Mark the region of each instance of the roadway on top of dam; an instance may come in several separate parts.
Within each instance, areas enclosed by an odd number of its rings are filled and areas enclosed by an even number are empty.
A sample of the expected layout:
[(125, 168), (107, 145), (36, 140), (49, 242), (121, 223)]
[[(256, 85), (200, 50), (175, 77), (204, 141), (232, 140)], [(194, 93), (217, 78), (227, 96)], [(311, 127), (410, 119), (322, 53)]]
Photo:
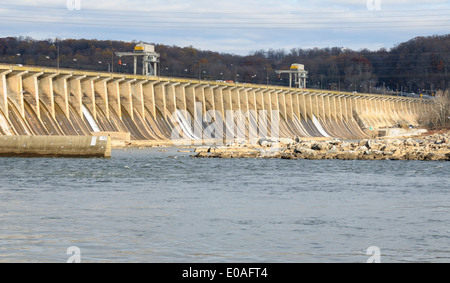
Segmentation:
[(65, 76), (67, 75), (79, 77), (86, 77), (102, 79), (108, 78), (113, 79), (135, 80), (177, 83), (183, 83), (233, 87), (239, 87), (259, 89), (270, 89), (294, 91), (299, 91), (314, 94), (341, 95), (359, 97), (369, 97), (410, 101), (417, 101), (419, 98), (401, 96), (394, 95), (374, 94), (351, 92), (313, 89), (307, 88), (299, 88), (283, 86), (264, 84), (244, 83), (204, 80), (192, 78), (180, 78), (176, 77), (154, 76), (137, 75), (120, 73), (102, 72), (84, 70), (57, 68), (34, 66), (20, 66), (0, 63), (0, 73), (9, 70), (16, 72), (26, 72), (31, 74), (50, 73), (60, 76)]

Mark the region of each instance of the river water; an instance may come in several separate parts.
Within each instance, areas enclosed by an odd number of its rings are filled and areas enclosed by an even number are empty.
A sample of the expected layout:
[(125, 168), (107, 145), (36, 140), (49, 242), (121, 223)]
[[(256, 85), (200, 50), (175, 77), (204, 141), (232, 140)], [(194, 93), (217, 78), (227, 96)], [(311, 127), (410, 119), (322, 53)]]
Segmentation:
[(203, 263), (230, 262), (365, 262), (371, 257), (365, 253), (369, 247), (377, 246), (381, 262), (450, 262), (450, 162), (392, 161), (294, 160), (266, 159), (195, 159), (175, 148), (153, 149), (113, 150), (112, 159), (44, 159), (0, 158), (0, 262), (66, 262), (70, 257), (66, 250), (72, 246), (78, 246), (80, 262), (159, 262), (168, 263), (199, 262)]

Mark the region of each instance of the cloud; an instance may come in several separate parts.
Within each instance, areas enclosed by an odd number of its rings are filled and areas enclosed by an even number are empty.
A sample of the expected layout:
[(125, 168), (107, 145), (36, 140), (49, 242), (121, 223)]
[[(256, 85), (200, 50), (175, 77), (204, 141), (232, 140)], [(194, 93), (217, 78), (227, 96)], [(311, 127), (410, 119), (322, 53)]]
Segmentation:
[(450, 26), (450, 3), (442, 0), (431, 0), (426, 2), (415, 0), (380, 0), (381, 9), (373, 11), (367, 8), (367, 0), (320, 0), (310, 1), (288, 0), (281, 1), (267, 0), (235, 0), (221, 1), (199, 0), (123, 0), (93, 1), (81, 0), (81, 11), (72, 11), (67, 8), (67, 0), (18, 0), (11, 4), (0, 4), (0, 36), (36, 35), (42, 38), (59, 37), (110, 39), (115, 40), (140, 40), (155, 43), (186, 46), (190, 45), (203, 49), (235, 53), (244, 55), (253, 50), (301, 47), (320, 47), (337, 46), (369, 48), (390, 47), (401, 41), (420, 35), (447, 34)]

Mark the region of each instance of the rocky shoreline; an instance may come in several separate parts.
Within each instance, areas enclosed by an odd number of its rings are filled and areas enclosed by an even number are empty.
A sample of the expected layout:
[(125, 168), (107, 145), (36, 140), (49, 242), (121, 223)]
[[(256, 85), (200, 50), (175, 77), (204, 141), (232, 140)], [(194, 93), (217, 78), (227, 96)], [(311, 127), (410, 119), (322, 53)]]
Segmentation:
[(445, 132), (430, 133), (420, 136), (405, 138), (380, 138), (359, 140), (353, 141), (336, 139), (322, 140), (310, 140), (301, 138), (276, 140), (272, 139), (261, 139), (255, 145), (237, 144), (231, 144), (227, 146), (197, 147), (194, 151), (192, 157), (199, 158), (270, 158), (293, 159), (307, 159), (311, 160), (328, 159), (355, 160), (410, 160), (433, 161), (450, 161), (450, 131)]

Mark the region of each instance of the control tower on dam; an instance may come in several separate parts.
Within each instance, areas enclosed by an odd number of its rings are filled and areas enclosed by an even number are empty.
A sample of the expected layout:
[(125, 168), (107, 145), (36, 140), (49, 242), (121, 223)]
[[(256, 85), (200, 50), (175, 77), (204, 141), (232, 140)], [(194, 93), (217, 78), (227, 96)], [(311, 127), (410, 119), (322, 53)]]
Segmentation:
[(431, 104), (430, 100), (402, 97), (351, 93), (265, 85), (231, 83), (141, 75), (91, 72), (76, 70), (4, 65), (0, 64), (0, 135), (105, 135), (124, 140), (144, 140), (169, 141), (175, 133), (187, 139), (203, 139), (211, 124), (215, 125), (215, 138), (235, 137), (248, 138), (253, 136), (255, 131), (261, 136), (296, 137), (331, 137), (351, 139), (367, 137), (376, 130), (403, 124), (417, 126), (421, 118), (430, 110)]

